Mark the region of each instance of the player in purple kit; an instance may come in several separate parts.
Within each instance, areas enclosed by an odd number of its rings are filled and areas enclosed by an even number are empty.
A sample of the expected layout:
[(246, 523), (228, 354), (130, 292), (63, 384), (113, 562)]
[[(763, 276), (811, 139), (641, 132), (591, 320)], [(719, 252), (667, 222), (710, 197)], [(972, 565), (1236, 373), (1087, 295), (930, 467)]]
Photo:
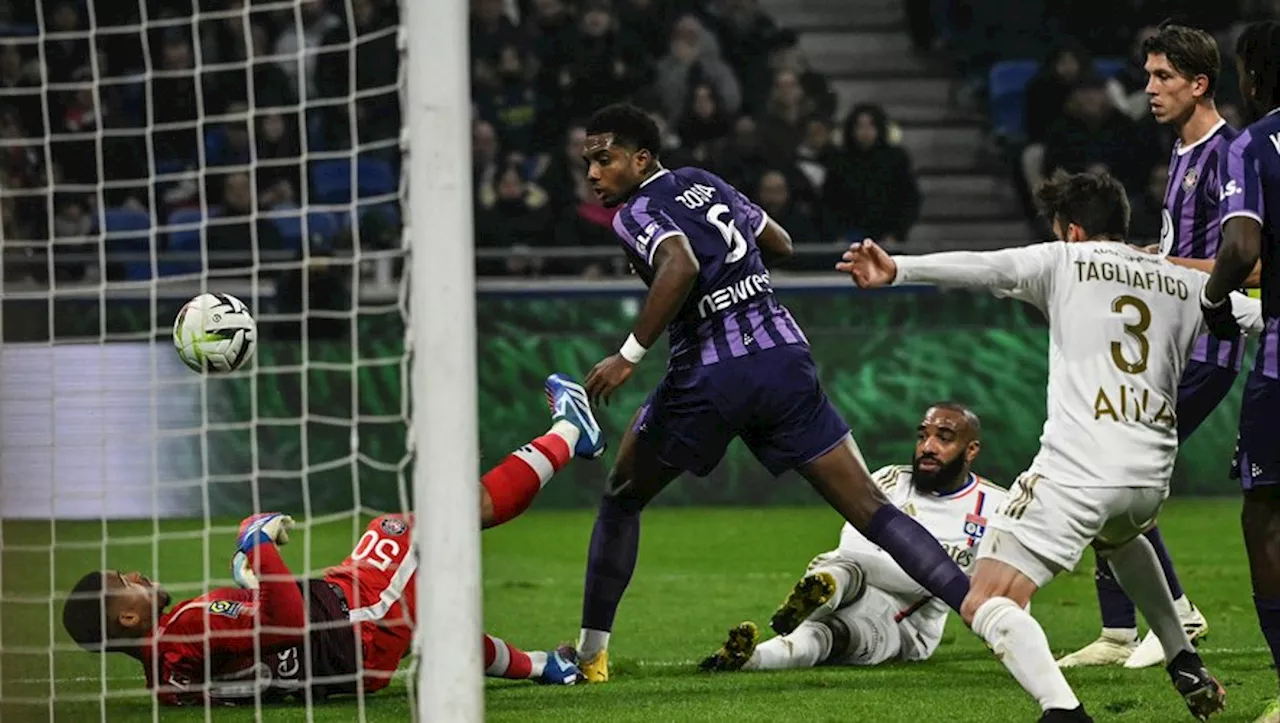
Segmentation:
[(608, 681), (607, 647), (615, 613), (634, 570), (638, 553), (641, 510), (668, 484), (685, 471), (704, 476), (716, 466), (732, 439), (740, 437), (773, 475), (795, 469), (860, 532), (891, 555), (912, 578), (956, 610), (968, 589), (968, 579), (929, 532), (893, 506), (875, 486), (846, 425), (822, 391), (804, 333), (771, 289), (768, 266), (794, 253), (788, 233), (741, 193), (715, 175), (697, 168), (664, 169), (656, 156), (661, 143), (657, 127), (643, 111), (627, 104), (604, 107), (588, 121), (585, 154), (591, 187), (607, 206), (620, 207), (613, 225), (632, 264), (649, 289), (643, 308), (621, 350), (595, 366), (584, 384), (593, 400), (606, 402), (667, 328), (672, 351), (666, 375), (635, 416), (623, 437), (599, 510), (589, 549), (579, 647), (580, 665), (589, 682)]
[[(1168, 181), (1163, 203), (1160, 254), (1184, 259), (1203, 260), (1205, 265), (1183, 263), (1209, 272), (1220, 243), (1218, 216), (1220, 189), (1218, 168), (1221, 155), (1236, 133), (1219, 114), (1214, 99), (1220, 65), (1218, 46), (1211, 35), (1195, 28), (1165, 23), (1143, 45), (1148, 82), (1146, 90), (1155, 121), (1173, 126), (1178, 136), (1171, 154)], [(1097, 556), (1096, 586), (1103, 627), (1100, 638), (1057, 662), (1063, 667), (1122, 664), (1132, 669), (1164, 663), (1164, 655), (1157, 637), (1149, 631), (1139, 646), (1135, 606), (1116, 581), (1106, 561)], [(1244, 345), (1239, 336), (1226, 340), (1206, 334), (1199, 338), (1179, 384), (1176, 413), (1179, 442), (1185, 441), (1229, 393), (1243, 359)], [(1158, 528), (1153, 528), (1146, 533), (1160, 561), (1187, 634), (1193, 641), (1207, 633), (1207, 621), (1185, 596)]]
[[(1199, 299), (1208, 325), (1221, 337), (1229, 337), (1238, 330), (1232, 317), (1229, 292), (1242, 284), (1260, 258), (1260, 262), (1264, 327), (1253, 369), (1248, 375), (1243, 398), (1233, 475), (1240, 478), (1245, 495), (1241, 518), (1259, 623), (1276, 665), (1280, 669), (1280, 429), (1276, 427), (1280, 414), (1280, 221), (1280, 210), (1280, 22), (1264, 22), (1248, 25), (1237, 42), (1237, 66), (1247, 117), (1258, 119), (1241, 131), (1222, 156), (1222, 242), (1213, 271)], [(1273, 701), (1256, 723), (1280, 723), (1280, 697)]]

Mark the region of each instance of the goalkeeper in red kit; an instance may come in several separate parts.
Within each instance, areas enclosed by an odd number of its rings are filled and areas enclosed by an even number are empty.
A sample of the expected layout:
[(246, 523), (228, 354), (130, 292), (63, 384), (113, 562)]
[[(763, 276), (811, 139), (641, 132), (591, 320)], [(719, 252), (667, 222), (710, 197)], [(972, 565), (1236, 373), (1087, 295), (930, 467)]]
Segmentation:
[[(105, 570), (88, 573), (74, 586), (63, 608), (63, 624), (72, 638), (90, 652), (119, 652), (141, 661), (147, 684), (163, 704), (233, 703), (312, 697), (374, 692), (386, 686), (403, 658), (411, 651), (415, 618), (415, 578), (418, 560), (412, 541), (412, 515), (384, 515), (371, 521), (347, 560), (314, 579), (294, 578), (276, 548), (286, 543), (293, 520), (282, 513), (262, 513), (242, 521), (231, 571), (238, 588), (220, 588), (170, 607), (169, 593), (140, 573)], [(593, 459), (603, 453), (606, 444), (580, 384), (554, 374), (545, 383), (554, 421), (549, 431), (513, 453), (482, 477), (481, 517), (484, 528), (501, 524), (524, 512), (543, 485), (574, 456)], [(524, 652), (487, 633), (484, 637), (486, 676), (535, 680), (547, 684), (574, 684), (582, 679), (572, 647), (543, 652)]]

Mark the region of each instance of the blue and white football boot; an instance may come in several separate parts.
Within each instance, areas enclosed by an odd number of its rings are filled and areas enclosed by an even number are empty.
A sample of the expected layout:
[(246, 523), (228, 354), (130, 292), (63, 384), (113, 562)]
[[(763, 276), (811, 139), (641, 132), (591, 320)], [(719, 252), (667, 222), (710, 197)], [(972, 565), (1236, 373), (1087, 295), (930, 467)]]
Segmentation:
[(542, 674), (538, 677), (537, 682), (544, 685), (573, 685), (585, 680), (583, 675), (576, 663), (576, 651), (567, 645), (563, 645), (554, 650), (546, 651), (547, 659)]
[(544, 386), (553, 421), (566, 421), (578, 428), (580, 435), (574, 450), (575, 456), (585, 459), (595, 459), (603, 454), (607, 446), (602, 430), (592, 413), (585, 389), (568, 375), (556, 373), (549, 376), (546, 380)]

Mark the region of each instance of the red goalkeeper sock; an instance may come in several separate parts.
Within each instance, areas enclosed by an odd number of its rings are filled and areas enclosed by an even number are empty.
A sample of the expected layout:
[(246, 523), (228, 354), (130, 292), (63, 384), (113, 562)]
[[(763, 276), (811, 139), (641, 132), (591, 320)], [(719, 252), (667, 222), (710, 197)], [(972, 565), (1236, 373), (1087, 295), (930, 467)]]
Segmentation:
[(527, 653), (491, 635), (484, 634), (484, 659), (486, 676), (513, 679), (530, 679), (541, 675), (546, 663), (546, 652)]
[(569, 461), (571, 453), (568, 443), (559, 434), (549, 433), (538, 438), (507, 456), (500, 464), (489, 471), (482, 478), (481, 483), (488, 492), (493, 508), (493, 525), (502, 524), (519, 515), (530, 506), (535, 496), (551, 477)]

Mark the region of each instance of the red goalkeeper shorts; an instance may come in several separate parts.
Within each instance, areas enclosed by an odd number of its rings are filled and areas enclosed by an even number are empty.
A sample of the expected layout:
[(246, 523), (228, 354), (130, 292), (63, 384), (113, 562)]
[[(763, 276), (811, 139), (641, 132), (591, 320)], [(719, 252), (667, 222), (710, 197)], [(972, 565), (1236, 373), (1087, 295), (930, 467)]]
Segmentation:
[(415, 607), (415, 589), (418, 558), (412, 543), (412, 515), (383, 515), (371, 521), (350, 555), (342, 564), (326, 571), (325, 579), (340, 586), (346, 595), (352, 621), (359, 624), (362, 666), (366, 693), (386, 687), (402, 660), (410, 651), (413, 638)]

